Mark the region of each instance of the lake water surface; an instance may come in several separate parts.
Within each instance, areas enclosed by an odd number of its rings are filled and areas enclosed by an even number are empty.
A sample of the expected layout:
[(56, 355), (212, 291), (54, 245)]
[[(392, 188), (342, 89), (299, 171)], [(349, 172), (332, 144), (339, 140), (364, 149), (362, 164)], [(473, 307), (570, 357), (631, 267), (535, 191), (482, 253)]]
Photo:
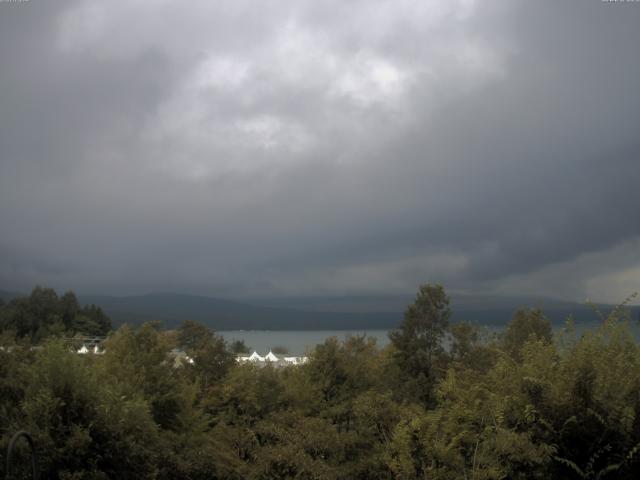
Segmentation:
[(322, 343), (328, 338), (334, 336), (343, 341), (348, 336), (365, 335), (375, 338), (378, 346), (385, 346), (388, 342), (387, 330), (314, 330), (310, 331), (298, 330), (285, 331), (257, 330), (236, 330), (232, 331), (222, 331), (218, 332), (228, 341), (243, 340), (251, 351), (255, 350), (262, 355), (276, 347), (283, 347), (292, 355), (302, 355), (313, 349), (316, 345)]
[[(228, 341), (243, 340), (251, 351), (255, 350), (261, 354), (265, 354), (271, 349), (278, 347), (283, 347), (292, 355), (303, 355), (311, 350), (318, 344), (322, 343), (328, 338), (333, 336), (343, 341), (347, 336), (365, 335), (375, 338), (378, 346), (383, 347), (389, 343), (388, 330), (380, 330), (373, 329), (369, 330), (289, 330), (285, 331), (263, 330), (244, 330), (222, 331), (218, 332)], [(598, 322), (589, 322), (575, 324), (575, 331), (578, 336), (588, 330), (597, 328)], [(505, 327), (497, 326), (481, 327), (488, 336), (502, 331)], [(632, 322), (630, 328), (638, 342), (640, 339), (640, 327), (637, 322)], [(565, 325), (553, 325), (554, 334), (558, 335)]]

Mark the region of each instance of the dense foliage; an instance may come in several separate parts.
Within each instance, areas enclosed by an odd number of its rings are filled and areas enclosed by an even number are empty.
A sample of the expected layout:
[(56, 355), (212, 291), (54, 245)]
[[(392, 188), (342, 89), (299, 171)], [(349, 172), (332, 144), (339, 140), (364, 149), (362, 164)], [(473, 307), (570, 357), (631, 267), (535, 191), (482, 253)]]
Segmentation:
[(72, 336), (76, 334), (102, 336), (107, 334), (111, 329), (111, 321), (98, 306), (92, 305), (81, 307), (74, 293), (70, 291), (59, 297), (53, 289), (48, 288), (36, 287), (28, 297), (17, 297), (4, 304), (0, 299), (0, 330), (5, 338), (10, 337), (27, 340), (34, 343), (41, 341), (51, 336)]
[[(640, 468), (640, 347), (632, 336), (623, 309), (615, 310), (597, 329), (577, 337), (570, 322), (556, 339), (542, 311), (519, 310), (502, 336), (489, 337), (470, 324), (448, 324), (449, 301), (441, 285), (423, 285), (388, 347), (380, 349), (370, 337), (329, 338), (312, 352), (309, 364), (281, 369), (235, 364), (234, 355), (223, 339), (195, 322), (187, 322), (176, 332), (163, 331), (157, 324), (120, 328), (105, 341), (105, 355), (77, 355), (61, 340), (51, 336), (36, 349), (5, 346), (0, 352), (0, 455), (4, 454), (10, 434), (21, 428), (32, 432), (40, 452), (41, 478), (60, 479), (511, 479), (540, 478), (585, 479), (636, 479)], [(180, 346), (194, 362), (175, 362), (169, 352)], [(61, 315), (53, 301), (50, 311), (41, 310), (40, 315)]]

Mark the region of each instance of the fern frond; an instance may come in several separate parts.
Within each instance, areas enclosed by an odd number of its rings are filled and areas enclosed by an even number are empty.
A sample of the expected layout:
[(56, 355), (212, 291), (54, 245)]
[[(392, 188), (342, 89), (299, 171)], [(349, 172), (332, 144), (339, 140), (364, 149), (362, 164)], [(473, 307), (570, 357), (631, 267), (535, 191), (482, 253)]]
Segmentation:
[(602, 426), (606, 426), (606, 420), (598, 413), (594, 410), (590, 408), (587, 408), (587, 413), (591, 415), (599, 421), (599, 422)]
[(596, 476), (596, 480), (598, 480), (604, 476), (612, 472), (619, 470), (622, 465), (621, 463), (617, 463), (619, 464), (614, 464), (610, 465), (599, 471), (597, 475)]
[(625, 461), (629, 462), (633, 460), (636, 455), (640, 450), (640, 443), (638, 443), (632, 448), (626, 456), (625, 459)]
[(580, 476), (580, 478), (586, 479), (587, 475), (574, 462), (565, 458), (554, 456), (553, 458), (560, 463), (571, 469), (575, 472)]

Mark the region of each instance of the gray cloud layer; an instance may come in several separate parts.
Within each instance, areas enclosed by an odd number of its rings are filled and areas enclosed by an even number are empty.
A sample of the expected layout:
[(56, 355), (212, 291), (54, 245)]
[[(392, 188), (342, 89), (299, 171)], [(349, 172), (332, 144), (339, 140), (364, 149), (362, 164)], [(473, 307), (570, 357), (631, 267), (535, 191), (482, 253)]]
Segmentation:
[(423, 281), (439, 280), (459, 290), (537, 293), (616, 300), (640, 288), (640, 220), (636, 190), (640, 176), (640, 63), (638, 59), (640, 4), (591, 1), (551, 2), (397, 1), (393, 2), (235, 1), (153, 2), (32, 2), (0, 4), (0, 288), (27, 289), (36, 282), (81, 291), (120, 293), (171, 290), (233, 296), (354, 292), (407, 292)]

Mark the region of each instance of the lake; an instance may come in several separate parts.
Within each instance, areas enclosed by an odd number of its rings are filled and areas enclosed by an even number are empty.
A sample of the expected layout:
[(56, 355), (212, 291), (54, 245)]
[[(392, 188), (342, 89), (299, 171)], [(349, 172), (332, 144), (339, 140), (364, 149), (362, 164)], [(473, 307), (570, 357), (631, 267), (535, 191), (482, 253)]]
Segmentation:
[(310, 331), (294, 330), (281, 331), (263, 330), (235, 330), (218, 332), (229, 342), (242, 339), (251, 351), (255, 350), (262, 355), (275, 347), (285, 347), (291, 355), (303, 355), (328, 338), (334, 336), (343, 341), (349, 335), (353, 336), (365, 334), (376, 339), (378, 346), (385, 346), (388, 342), (387, 330), (314, 330)]
[[(263, 330), (244, 330), (222, 331), (218, 332), (229, 342), (242, 339), (251, 350), (255, 350), (262, 355), (266, 354), (270, 349), (277, 347), (283, 347), (292, 355), (303, 355), (311, 350), (318, 344), (322, 343), (328, 338), (334, 336), (343, 341), (348, 336), (365, 335), (375, 338), (378, 346), (382, 347), (389, 343), (388, 330), (370, 329), (372, 330), (289, 330), (285, 331)], [(598, 327), (598, 322), (576, 323), (575, 329), (578, 336), (586, 331)], [(640, 327), (637, 322), (631, 322), (631, 329), (637, 341), (640, 340)], [(499, 333), (504, 327), (496, 326), (487, 326), (483, 328), (487, 334)], [(558, 334), (564, 326), (562, 323), (553, 325), (554, 334)]]

